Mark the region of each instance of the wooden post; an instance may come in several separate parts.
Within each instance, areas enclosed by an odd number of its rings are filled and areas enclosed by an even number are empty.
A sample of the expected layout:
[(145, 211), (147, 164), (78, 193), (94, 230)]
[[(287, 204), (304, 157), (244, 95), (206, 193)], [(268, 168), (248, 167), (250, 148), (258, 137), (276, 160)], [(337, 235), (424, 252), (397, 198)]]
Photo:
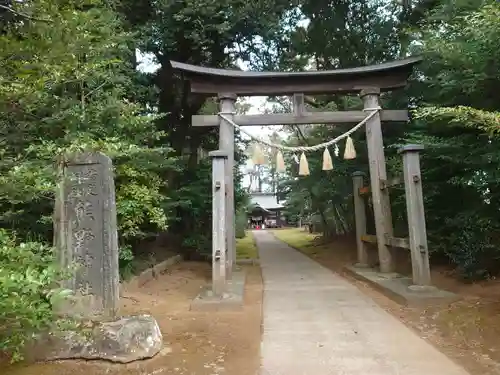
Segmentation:
[(402, 155), (403, 159), (404, 178), (409, 234), (413, 279), (414, 285), (418, 287), (426, 287), (431, 286), (431, 281), (427, 239), (423, 198), (421, 175), (420, 171), (419, 152), (425, 148), (421, 145), (412, 145), (403, 146), (399, 151)]
[(356, 267), (368, 267), (368, 256), (366, 246), (361, 237), (367, 234), (366, 225), (366, 214), (364, 198), (359, 193), (359, 189), (364, 186), (364, 172), (357, 171), (352, 174), (353, 182), (353, 192), (355, 216), (357, 251), (357, 260)]
[(222, 297), (226, 289), (226, 253), (227, 251), (226, 246), (227, 224), (226, 220), (225, 193), (226, 188), (225, 179), (225, 164), (227, 164), (228, 154), (224, 151), (211, 151), (209, 155), (212, 159), (212, 189), (213, 193), (212, 208), (212, 289), (214, 296)]
[[(393, 261), (390, 247), (385, 244), (385, 237), (393, 235), (392, 219), (388, 189), (381, 190), (381, 182), (387, 180), (387, 177), (380, 114), (375, 114), (366, 124), (366, 135), (368, 152), (370, 176), (374, 213), (378, 253), (381, 272), (393, 272), (395, 267)], [(380, 90), (377, 88), (363, 89), (360, 94), (363, 100), (365, 109), (374, 108), (379, 108), (379, 98)]]
[[(220, 120), (219, 149), (227, 153), (227, 160), (225, 164), (225, 180), (227, 185), (226, 192), (226, 199), (227, 247), (228, 257), (226, 266), (229, 280), (231, 278), (233, 265), (235, 264), (236, 258), (235, 218), (234, 191), (234, 127), (222, 118)], [(220, 108), (220, 112), (225, 114), (229, 118), (233, 118), (233, 113), (235, 113), (235, 104), (237, 96), (231, 93), (222, 93), (218, 95)]]
[(295, 93), (292, 98), (293, 102), (293, 111), (295, 116), (298, 117), (303, 116), (305, 113), (304, 94), (299, 93)]

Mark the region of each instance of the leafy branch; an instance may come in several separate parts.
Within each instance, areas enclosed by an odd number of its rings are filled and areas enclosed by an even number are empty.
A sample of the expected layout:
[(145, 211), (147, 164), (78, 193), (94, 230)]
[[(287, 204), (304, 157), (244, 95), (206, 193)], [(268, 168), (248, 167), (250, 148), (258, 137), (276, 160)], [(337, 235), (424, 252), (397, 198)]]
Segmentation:
[(451, 125), (457, 125), (472, 128), (476, 128), (486, 132), (492, 135), (500, 132), (500, 112), (497, 112), (482, 110), (466, 106), (457, 106), (455, 107), (426, 107), (414, 111), (415, 118), (420, 119), (438, 121), (443, 121), (447, 122)]
[(0, 8), (4, 9), (11, 13), (29, 20), (45, 22), (52, 23), (52, 20), (35, 17), (22, 12), (20, 12), (14, 9), (10, 6), (0, 4)]

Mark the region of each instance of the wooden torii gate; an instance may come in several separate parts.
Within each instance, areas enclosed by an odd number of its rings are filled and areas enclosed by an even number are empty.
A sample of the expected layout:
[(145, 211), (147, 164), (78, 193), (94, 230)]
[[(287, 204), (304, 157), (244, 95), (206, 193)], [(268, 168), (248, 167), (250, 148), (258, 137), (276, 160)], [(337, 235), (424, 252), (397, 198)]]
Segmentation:
[[(255, 72), (209, 68), (171, 61), (172, 68), (182, 74), (183, 78), (189, 81), (191, 92), (208, 96), (218, 96), (220, 112), (240, 126), (289, 125), (314, 124), (359, 123), (367, 116), (366, 111), (308, 112), (304, 110), (304, 94), (358, 93), (363, 101), (365, 110), (379, 108), (379, 96), (381, 92), (405, 87), (415, 64), (421, 61), (421, 57), (411, 57), (406, 59), (369, 66), (354, 68), (323, 71), (289, 72)], [(232, 270), (236, 260), (235, 245), (234, 174), (234, 128), (229, 122), (217, 115), (193, 115), (192, 126), (219, 126), (219, 150), (211, 153), (213, 160), (213, 294), (221, 297), (226, 291), (226, 281), (231, 278)], [(385, 186), (387, 181), (387, 176), (381, 122), (405, 122), (409, 119), (407, 110), (381, 110), (366, 123), (366, 132), (371, 186), (376, 232), (376, 241), (381, 272), (394, 272), (394, 264), (387, 238), (392, 238), (393, 228), (388, 190)], [(294, 99), (294, 113), (284, 114), (240, 115), (235, 113), (235, 103), (238, 96), (265, 96), (292, 95)]]

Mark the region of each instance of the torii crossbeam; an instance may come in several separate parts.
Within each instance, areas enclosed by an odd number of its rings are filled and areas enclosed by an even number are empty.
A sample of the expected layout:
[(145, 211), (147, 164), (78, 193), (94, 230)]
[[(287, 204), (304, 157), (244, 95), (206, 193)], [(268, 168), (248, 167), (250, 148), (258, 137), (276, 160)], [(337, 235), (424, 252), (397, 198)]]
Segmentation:
[(358, 92), (368, 87), (376, 87), (383, 91), (388, 91), (405, 86), (415, 64), (422, 62), (419, 56), (380, 64), (354, 68), (319, 71), (289, 72), (260, 72), (209, 68), (171, 61), (172, 68), (182, 73), (185, 78), (190, 81), (191, 92), (211, 95), (227, 92), (237, 95), (248, 96), (290, 95), (296, 93), (310, 94), (345, 93)]

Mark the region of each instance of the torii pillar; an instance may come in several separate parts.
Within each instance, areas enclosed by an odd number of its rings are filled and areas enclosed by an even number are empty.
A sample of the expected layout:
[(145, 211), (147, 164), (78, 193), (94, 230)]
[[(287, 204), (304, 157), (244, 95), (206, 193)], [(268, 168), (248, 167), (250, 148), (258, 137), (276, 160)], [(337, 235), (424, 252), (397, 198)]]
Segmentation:
[[(235, 218), (234, 185), (234, 127), (222, 118), (220, 118), (219, 133), (219, 149), (226, 152), (228, 156), (225, 166), (226, 199), (225, 203), (226, 221), (226, 247), (227, 251), (226, 266), (226, 273), (227, 279), (231, 279), (233, 266), (236, 260)], [(237, 95), (232, 93), (219, 93), (218, 96), (220, 112), (227, 117), (232, 119), (235, 112), (235, 106)]]

